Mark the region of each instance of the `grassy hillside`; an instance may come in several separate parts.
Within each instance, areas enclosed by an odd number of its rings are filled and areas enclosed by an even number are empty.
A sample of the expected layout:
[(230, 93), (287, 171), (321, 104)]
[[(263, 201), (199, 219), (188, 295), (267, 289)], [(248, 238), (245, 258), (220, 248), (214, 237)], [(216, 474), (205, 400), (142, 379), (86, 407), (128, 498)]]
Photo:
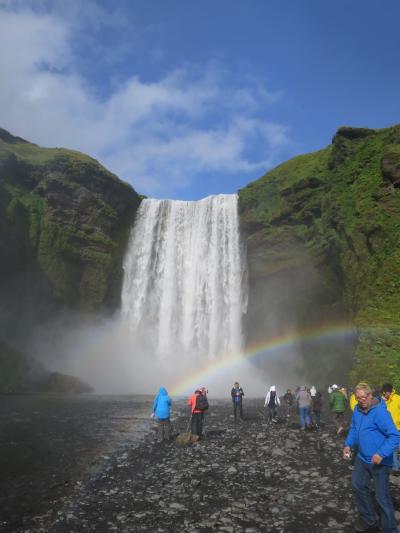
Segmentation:
[[(400, 126), (379, 130), (341, 128), (334, 137), (332, 145), (320, 151), (295, 158), (283, 164), (239, 192), (242, 227), (247, 240), (251, 288), (270, 283), (272, 279), (286, 279), (293, 284), (293, 279), (302, 272), (301, 281), (294, 289), (293, 297), (299, 327), (320, 322), (348, 321), (357, 327), (359, 335), (354, 351), (354, 360), (350, 380), (367, 379), (378, 386), (383, 381), (394, 381), (400, 386), (400, 158)], [(250, 309), (255, 296), (250, 292)]]

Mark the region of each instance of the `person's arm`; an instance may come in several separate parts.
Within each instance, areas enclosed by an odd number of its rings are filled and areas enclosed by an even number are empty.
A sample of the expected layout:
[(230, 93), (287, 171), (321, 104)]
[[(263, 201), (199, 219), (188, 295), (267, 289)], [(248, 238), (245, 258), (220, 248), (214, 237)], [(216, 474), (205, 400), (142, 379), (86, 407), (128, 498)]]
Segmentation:
[(277, 406), (280, 406), (280, 399), (277, 393), (276, 396), (276, 400)]
[(245, 395), (243, 390), (241, 387), (241, 396), (244, 396)]
[(400, 434), (395, 425), (393, 421), (392, 417), (388, 411), (381, 410), (381, 413), (375, 418), (375, 422), (379, 430), (384, 434), (385, 438), (382, 444), (377, 451), (375, 455), (377, 455), (383, 458), (391, 456), (396, 448), (398, 448), (400, 441)]
[(158, 393), (155, 398), (153, 403), (153, 407), (152, 411), (155, 412), (157, 407), (158, 401)]
[(269, 402), (269, 397), (270, 393), (268, 392), (265, 399), (264, 407), (266, 407)]

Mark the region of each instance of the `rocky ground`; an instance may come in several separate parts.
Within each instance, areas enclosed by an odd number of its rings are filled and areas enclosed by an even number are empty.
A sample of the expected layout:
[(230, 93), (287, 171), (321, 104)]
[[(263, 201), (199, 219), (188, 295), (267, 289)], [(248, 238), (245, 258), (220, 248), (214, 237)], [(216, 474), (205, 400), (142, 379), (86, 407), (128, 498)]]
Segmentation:
[[(156, 443), (155, 430), (149, 433), (142, 442), (118, 448), (108, 457), (102, 468), (85, 483), (78, 483), (59, 508), (36, 517), (34, 524), (17, 531), (63, 533), (84, 532), (205, 532), (209, 531), (234, 532), (319, 532), (323, 531), (350, 532), (356, 516), (350, 490), (351, 463), (344, 462), (341, 453), (343, 439), (336, 437), (329, 419), (320, 431), (300, 432), (296, 418), (287, 423), (267, 424), (260, 401), (247, 400), (245, 404), (245, 419), (235, 424), (231, 414), (230, 402), (212, 402), (205, 423), (205, 439), (182, 449), (173, 442)], [(175, 432), (186, 432), (188, 418), (185, 407), (181, 404), (174, 409), (179, 412), (174, 422)], [(399, 478), (391, 480), (394, 500), (400, 502)]]

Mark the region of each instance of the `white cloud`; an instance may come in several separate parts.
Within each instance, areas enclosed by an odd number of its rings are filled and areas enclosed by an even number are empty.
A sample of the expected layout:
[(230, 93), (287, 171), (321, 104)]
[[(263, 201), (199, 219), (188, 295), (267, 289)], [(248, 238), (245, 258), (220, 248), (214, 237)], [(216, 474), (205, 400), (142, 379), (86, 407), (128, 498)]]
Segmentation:
[[(145, 82), (135, 73), (123, 83), (113, 87), (113, 92), (103, 99), (97, 97), (96, 88), (75, 70), (72, 43), (76, 30), (70, 22), (71, 18), (61, 19), (56, 12), (39, 13), (28, 9), (11, 10), (12, 4), (0, 0), (0, 106), (1, 126), (22, 137), (45, 146), (63, 146), (85, 152), (101, 161), (106, 167), (133, 184), (136, 189), (145, 194), (170, 195), (178, 189), (187, 187), (203, 173), (261, 172), (273, 163), (279, 150), (288, 144), (287, 130), (282, 126), (255, 118), (259, 110), (273, 104), (282, 95), (270, 92), (256, 80), (247, 80), (239, 85), (234, 83), (229, 72), (219, 69), (220, 65), (210, 64), (204, 69), (191, 65), (184, 65), (154, 82)], [(105, 14), (94, 4), (84, 10), (87, 17), (90, 12), (100, 25)], [(256, 153), (252, 147), (261, 144), (265, 149)], [(120, 17), (116, 15), (112, 23), (117, 24)]]

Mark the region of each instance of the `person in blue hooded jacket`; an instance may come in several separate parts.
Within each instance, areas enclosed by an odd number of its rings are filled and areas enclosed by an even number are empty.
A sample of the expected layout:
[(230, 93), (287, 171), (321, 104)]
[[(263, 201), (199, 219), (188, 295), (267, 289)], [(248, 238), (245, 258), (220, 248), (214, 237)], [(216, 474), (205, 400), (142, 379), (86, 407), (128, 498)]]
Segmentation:
[(166, 389), (164, 387), (160, 387), (159, 391), (155, 397), (153, 405), (152, 413), (152, 417), (156, 416), (158, 420), (158, 437), (159, 441), (168, 440), (171, 438), (171, 431), (170, 414), (172, 401), (171, 400)]
[(356, 531), (370, 531), (378, 528), (378, 520), (375, 511), (371, 493), (371, 478), (375, 483), (376, 498), (380, 508), (380, 526), (385, 533), (392, 533), (397, 532), (397, 528), (392, 500), (390, 495), (389, 474), (392, 463), (394, 450), (399, 446), (400, 436), (391, 416), (383, 401), (373, 396), (371, 387), (365, 383), (359, 383), (355, 389), (355, 395), (358, 403), (354, 410), (350, 431), (345, 441), (345, 445), (343, 450), (344, 458), (349, 459), (351, 448), (356, 446), (358, 450), (352, 474), (352, 487), (356, 503), (360, 516), (354, 526)]

